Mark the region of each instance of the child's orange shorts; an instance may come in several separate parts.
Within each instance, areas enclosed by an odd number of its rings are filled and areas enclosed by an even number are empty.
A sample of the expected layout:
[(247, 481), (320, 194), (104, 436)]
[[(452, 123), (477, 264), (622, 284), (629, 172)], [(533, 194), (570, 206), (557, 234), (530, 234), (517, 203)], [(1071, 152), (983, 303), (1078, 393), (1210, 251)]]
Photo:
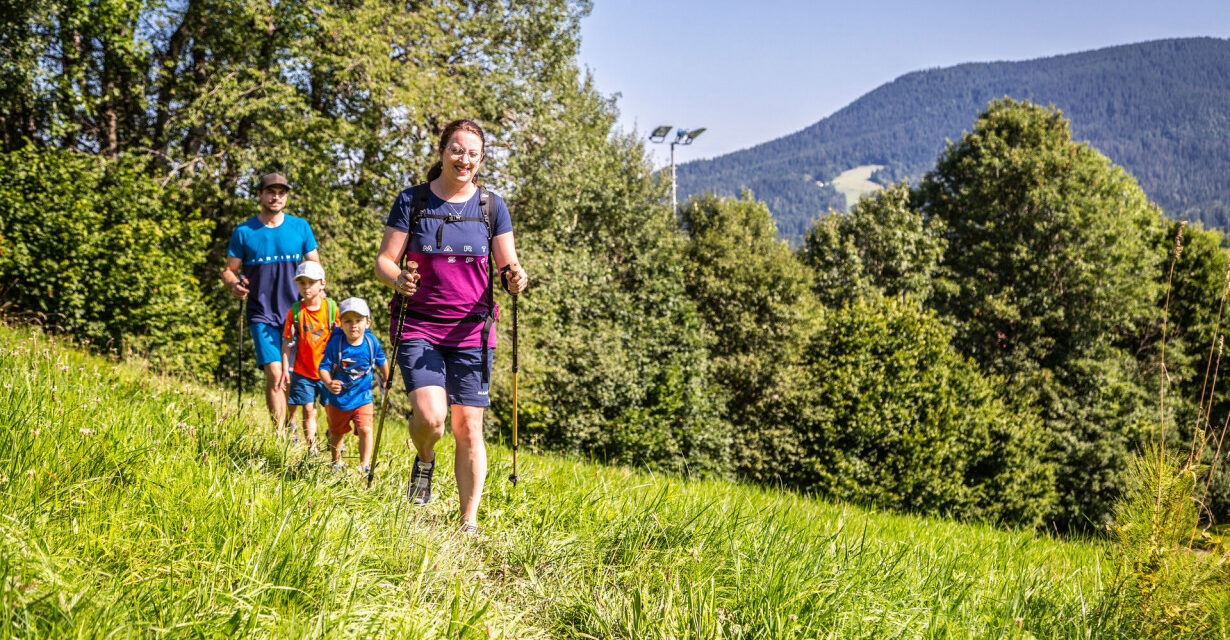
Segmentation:
[(360, 427), (371, 427), (373, 423), (373, 403), (368, 403), (351, 410), (345, 410), (326, 404), (326, 410), (329, 428), (329, 432), (336, 435), (342, 435), (350, 432), (353, 425), (356, 429)]

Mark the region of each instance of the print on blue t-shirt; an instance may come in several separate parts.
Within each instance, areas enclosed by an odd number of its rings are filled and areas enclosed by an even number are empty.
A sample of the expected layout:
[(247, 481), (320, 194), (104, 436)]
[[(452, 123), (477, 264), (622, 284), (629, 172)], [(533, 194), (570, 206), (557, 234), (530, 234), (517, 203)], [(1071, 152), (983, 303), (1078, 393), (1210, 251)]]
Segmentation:
[(372, 387), (376, 368), (385, 364), (386, 358), (379, 340), (369, 330), (365, 330), (362, 342), (358, 345), (351, 345), (346, 338), (341, 327), (334, 328), (326, 345), (319, 369), (328, 372), (334, 380), (343, 381), (343, 390), (337, 395), (325, 391), (323, 403), (345, 410), (351, 410), (373, 402)]
[(281, 325), (298, 296), (293, 277), (297, 266), (317, 245), (309, 223), (305, 219), (286, 214), (278, 227), (266, 227), (256, 216), (239, 225), (232, 234), (228, 248), (228, 256), (238, 258), (243, 262), (242, 273), (248, 279), (247, 318), (248, 322)]

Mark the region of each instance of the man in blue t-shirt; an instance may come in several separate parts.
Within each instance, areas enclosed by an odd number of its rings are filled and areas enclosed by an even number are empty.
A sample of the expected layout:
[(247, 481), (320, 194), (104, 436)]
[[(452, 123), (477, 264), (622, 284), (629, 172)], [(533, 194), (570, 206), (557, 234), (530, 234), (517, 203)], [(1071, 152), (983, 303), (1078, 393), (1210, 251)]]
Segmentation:
[(282, 174), (270, 173), (261, 178), (259, 185), (260, 213), (239, 225), (232, 234), (221, 279), (235, 299), (247, 299), (245, 314), (248, 322), (258, 364), (265, 373), (266, 401), (275, 429), (281, 432), (284, 427), (286, 403), (285, 390), (281, 388), (281, 344), (282, 324), (298, 296), (293, 277), (298, 264), (305, 260), (320, 261), (314, 236), (307, 220), (283, 212), (288, 199), (289, 186)]

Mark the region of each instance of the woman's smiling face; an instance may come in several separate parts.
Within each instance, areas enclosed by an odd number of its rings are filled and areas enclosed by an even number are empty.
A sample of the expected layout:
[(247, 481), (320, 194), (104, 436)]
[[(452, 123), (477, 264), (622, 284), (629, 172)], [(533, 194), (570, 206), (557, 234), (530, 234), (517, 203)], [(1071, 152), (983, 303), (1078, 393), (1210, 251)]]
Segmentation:
[(480, 137), (468, 131), (458, 130), (451, 136), (441, 153), (442, 175), (445, 179), (461, 182), (468, 182), (474, 179), (483, 157), (483, 142)]

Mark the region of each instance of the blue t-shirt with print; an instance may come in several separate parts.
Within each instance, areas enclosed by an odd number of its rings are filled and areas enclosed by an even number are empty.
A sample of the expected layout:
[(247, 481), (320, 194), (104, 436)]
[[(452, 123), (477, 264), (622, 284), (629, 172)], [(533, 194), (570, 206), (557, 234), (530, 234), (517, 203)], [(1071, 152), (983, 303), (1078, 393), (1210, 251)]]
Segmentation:
[(242, 273), (248, 279), (247, 320), (252, 323), (266, 323), (280, 326), (299, 295), (293, 281), (296, 268), (317, 245), (310, 224), (303, 218), (285, 214), (282, 223), (275, 227), (266, 227), (257, 215), (238, 226), (232, 234), (228, 248), (228, 256), (240, 259), (243, 264)]
[(334, 380), (343, 381), (343, 390), (335, 395), (326, 391), (323, 403), (345, 410), (351, 410), (373, 402), (372, 390), (376, 368), (385, 365), (386, 359), (380, 342), (370, 330), (365, 330), (362, 342), (358, 345), (351, 345), (345, 336), (342, 328), (334, 328), (326, 345), (319, 369), (328, 372)]

